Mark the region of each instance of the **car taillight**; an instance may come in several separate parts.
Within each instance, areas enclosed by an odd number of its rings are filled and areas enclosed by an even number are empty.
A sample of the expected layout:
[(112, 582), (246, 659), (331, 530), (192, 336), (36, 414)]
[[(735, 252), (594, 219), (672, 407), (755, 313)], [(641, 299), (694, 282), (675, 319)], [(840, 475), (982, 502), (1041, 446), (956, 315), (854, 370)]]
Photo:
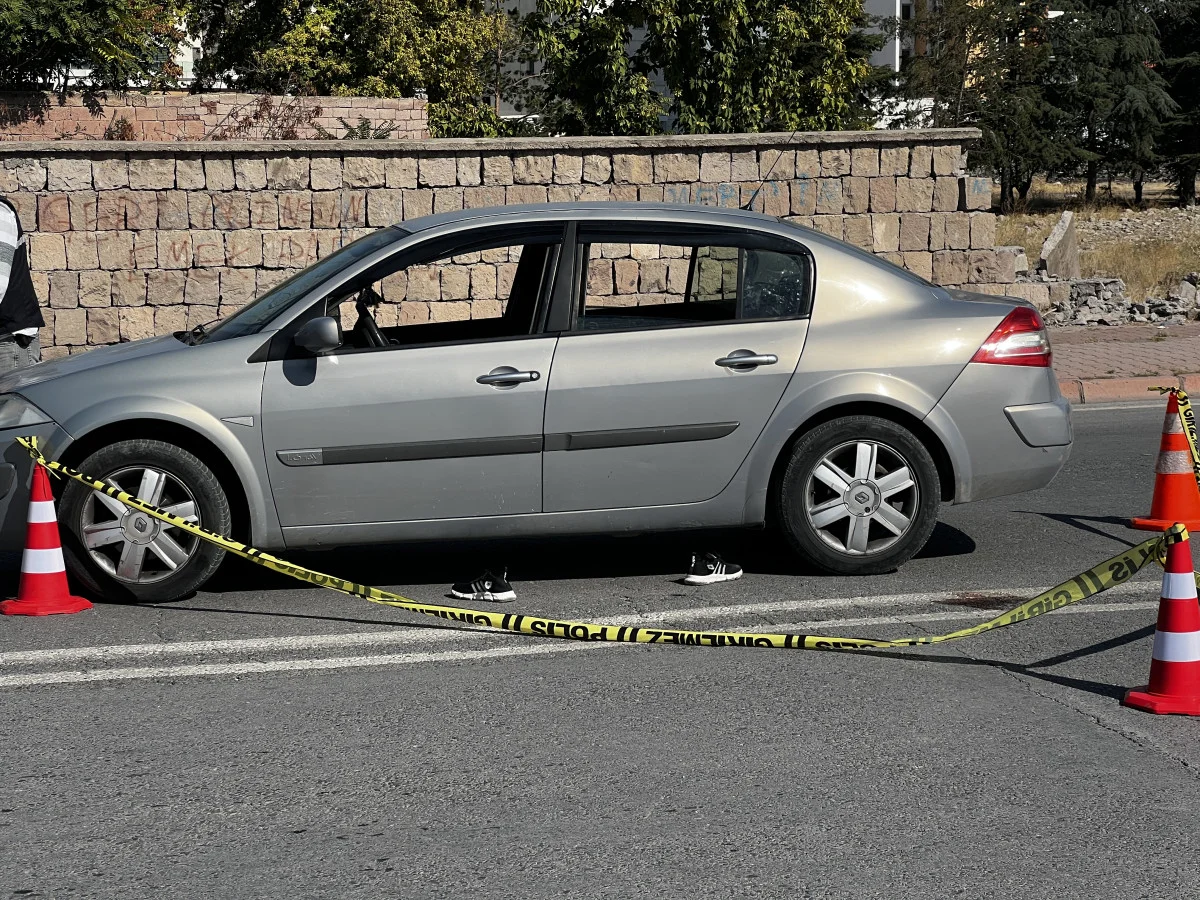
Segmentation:
[(1040, 316), (1036, 310), (1021, 306), (1013, 309), (994, 330), (972, 358), (971, 362), (993, 364), (1045, 367), (1051, 366), (1051, 347)]

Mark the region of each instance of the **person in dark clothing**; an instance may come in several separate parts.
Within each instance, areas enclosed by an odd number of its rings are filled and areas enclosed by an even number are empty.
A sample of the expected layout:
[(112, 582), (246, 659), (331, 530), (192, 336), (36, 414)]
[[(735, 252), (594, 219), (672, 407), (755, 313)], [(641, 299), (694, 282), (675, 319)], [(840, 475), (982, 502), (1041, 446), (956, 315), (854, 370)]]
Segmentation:
[(30, 274), (28, 244), (15, 209), (5, 198), (0, 197), (0, 373), (38, 363), (41, 357), (38, 329), (45, 325)]

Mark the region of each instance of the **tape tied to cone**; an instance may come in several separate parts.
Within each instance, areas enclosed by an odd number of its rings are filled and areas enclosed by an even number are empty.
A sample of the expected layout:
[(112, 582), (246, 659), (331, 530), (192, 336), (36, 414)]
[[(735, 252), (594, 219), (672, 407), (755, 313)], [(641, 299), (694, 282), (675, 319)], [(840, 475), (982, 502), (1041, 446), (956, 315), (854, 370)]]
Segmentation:
[(1192, 530), (1200, 531), (1200, 481), (1197, 477), (1198, 471), (1194, 433), (1189, 435), (1185, 413), (1191, 415), (1190, 403), (1185, 392), (1178, 389), (1170, 389), (1155, 469), (1155, 475), (1151, 509), (1148, 515), (1131, 519), (1130, 524), (1135, 530), (1162, 531), (1179, 521)]

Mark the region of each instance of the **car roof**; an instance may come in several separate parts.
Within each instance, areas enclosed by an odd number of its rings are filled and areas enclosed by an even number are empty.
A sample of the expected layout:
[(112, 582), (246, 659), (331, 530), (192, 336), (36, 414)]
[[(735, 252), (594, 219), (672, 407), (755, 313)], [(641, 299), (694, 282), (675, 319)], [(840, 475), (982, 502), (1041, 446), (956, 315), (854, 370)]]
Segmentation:
[(443, 225), (472, 220), (510, 220), (514, 219), (545, 220), (550, 219), (657, 218), (701, 224), (748, 225), (777, 229), (781, 223), (777, 217), (735, 208), (704, 206), (694, 204), (627, 201), (576, 201), (485, 207), (452, 211), (403, 221), (398, 225), (411, 234)]
[(657, 220), (679, 224), (756, 228), (791, 239), (801, 239), (808, 245), (818, 244), (837, 253), (848, 255), (887, 274), (927, 287), (929, 283), (905, 269), (864, 250), (809, 227), (778, 217), (742, 209), (694, 204), (629, 201), (575, 201), (486, 207), (453, 211), (403, 221), (394, 227), (414, 235), (429, 229), (466, 222), (502, 222), (609, 219)]

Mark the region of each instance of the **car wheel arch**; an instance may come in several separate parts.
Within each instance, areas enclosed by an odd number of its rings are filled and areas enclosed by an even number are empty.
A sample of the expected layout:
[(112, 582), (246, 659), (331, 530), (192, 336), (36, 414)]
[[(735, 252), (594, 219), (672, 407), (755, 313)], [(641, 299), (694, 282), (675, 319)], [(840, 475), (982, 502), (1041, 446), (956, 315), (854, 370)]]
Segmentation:
[(784, 442), (775, 449), (765, 498), (767, 519), (778, 515), (776, 507), (781, 481), (794, 447), (803, 435), (822, 424), (843, 417), (861, 415), (873, 416), (888, 420), (909, 430), (925, 447), (933, 458), (940, 482), (943, 502), (953, 502), (956, 482), (953, 461), (941, 438), (915, 414), (901, 407), (876, 400), (854, 400), (830, 405), (815, 411), (795, 427)]
[(98, 426), (80, 435), (63, 449), (59, 460), (69, 467), (77, 468), (97, 450), (122, 440), (135, 439), (151, 439), (173, 444), (193, 454), (212, 470), (226, 493), (233, 519), (233, 537), (249, 541), (253, 534), (249, 495), (243, 478), (225, 452), (207, 436), (183, 423), (165, 419), (138, 418), (111, 422)]

